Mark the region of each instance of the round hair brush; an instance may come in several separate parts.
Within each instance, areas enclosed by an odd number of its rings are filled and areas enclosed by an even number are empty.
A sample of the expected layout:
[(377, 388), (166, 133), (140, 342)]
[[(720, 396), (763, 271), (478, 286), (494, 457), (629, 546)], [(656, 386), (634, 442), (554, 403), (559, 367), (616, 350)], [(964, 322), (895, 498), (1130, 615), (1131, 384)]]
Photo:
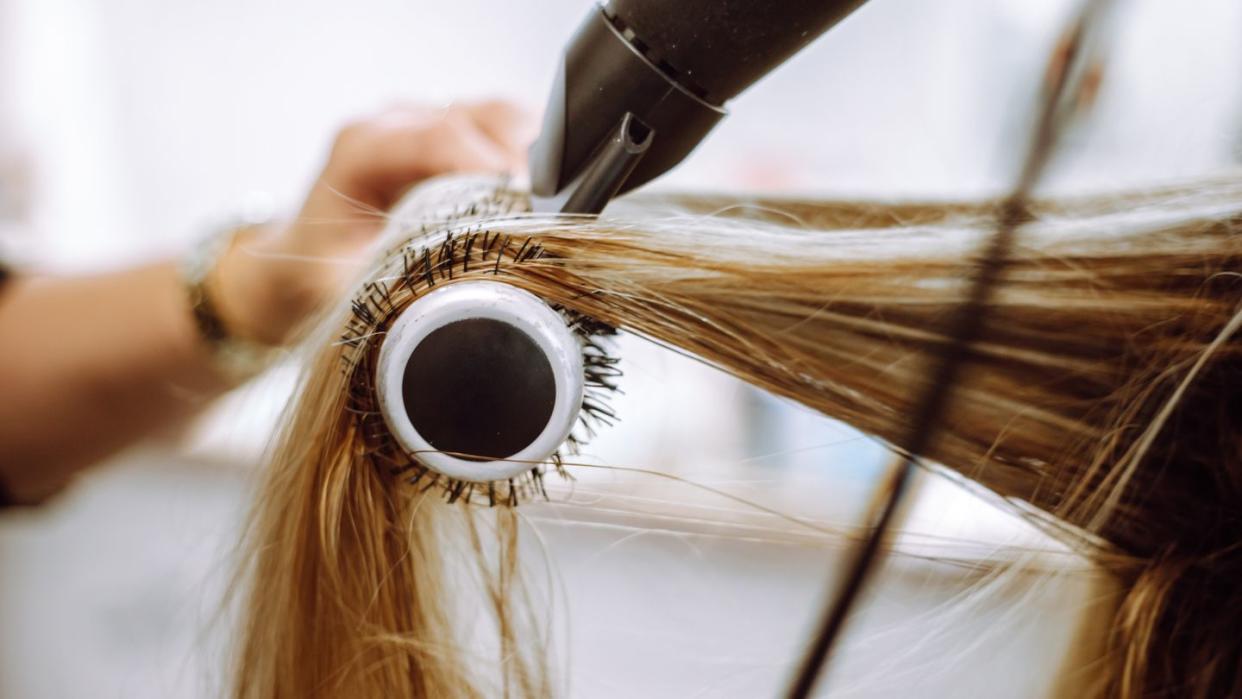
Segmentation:
[(375, 385), (380, 410), (392, 436), (406, 452), (433, 470), (460, 481), (484, 482), (510, 479), (551, 458), (568, 437), (577, 421), (584, 397), (583, 344), (562, 315), (531, 293), (497, 281), (467, 281), (432, 290), (410, 304), (391, 325), (382, 344), (376, 366)]

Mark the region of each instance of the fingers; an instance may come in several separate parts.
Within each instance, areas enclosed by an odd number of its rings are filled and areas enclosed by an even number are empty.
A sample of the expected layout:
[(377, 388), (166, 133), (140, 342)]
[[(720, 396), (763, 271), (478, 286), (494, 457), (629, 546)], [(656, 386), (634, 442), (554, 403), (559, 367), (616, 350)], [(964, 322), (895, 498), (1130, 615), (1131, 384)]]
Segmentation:
[[(429, 177), (458, 172), (498, 173), (519, 171), (525, 164), (525, 152), (534, 132), (534, 120), (516, 106), (500, 101), (448, 105), (444, 107), (400, 106), (352, 123), (339, 132), (327, 164), (309, 193), (297, 218), (266, 241), (273, 258), (302, 258), (310, 260), (346, 260), (365, 255), (367, 247), (381, 229), (386, 211), (414, 184)], [(305, 277), (286, 283), (298, 289), (301, 283), (317, 289), (335, 289), (336, 275), (325, 274), (320, 265), (291, 264), (289, 274)]]
[(505, 146), (494, 139), (465, 111), (450, 108), (443, 116), (434, 138), (426, 142), (425, 162), (421, 164), (424, 170), (437, 174), (456, 172), (499, 172), (509, 168), (511, 157)]
[(347, 126), (339, 135), (324, 175), (330, 185), (341, 189), (343, 194), (385, 208), (400, 191), (421, 180), (441, 174), (457, 172), (512, 172), (524, 168), (526, 147), (531, 139), (533, 120), (516, 106), (499, 101), (454, 105), (439, 109), (419, 106), (395, 108)]
[(510, 169), (520, 170), (525, 168), (527, 150), (538, 134), (539, 122), (531, 112), (513, 103), (500, 100), (494, 100), (483, 102), (463, 105), (464, 109), (484, 133), (510, 155)]

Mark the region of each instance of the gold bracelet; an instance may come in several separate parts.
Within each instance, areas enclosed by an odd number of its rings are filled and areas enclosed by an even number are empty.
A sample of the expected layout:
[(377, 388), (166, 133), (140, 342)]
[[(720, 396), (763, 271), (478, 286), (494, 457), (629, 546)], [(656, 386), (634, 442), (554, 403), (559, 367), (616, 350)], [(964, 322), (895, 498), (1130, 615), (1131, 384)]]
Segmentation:
[(272, 363), (279, 353), (277, 348), (236, 337), (229, 330), (219, 313), (207, 283), (209, 277), (223, 256), (235, 243), (239, 233), (248, 229), (251, 225), (225, 227), (216, 234), (206, 237), (184, 258), (181, 268), (182, 281), (195, 325), (204, 344), (208, 348), (216, 369), (233, 383), (241, 383), (260, 373)]

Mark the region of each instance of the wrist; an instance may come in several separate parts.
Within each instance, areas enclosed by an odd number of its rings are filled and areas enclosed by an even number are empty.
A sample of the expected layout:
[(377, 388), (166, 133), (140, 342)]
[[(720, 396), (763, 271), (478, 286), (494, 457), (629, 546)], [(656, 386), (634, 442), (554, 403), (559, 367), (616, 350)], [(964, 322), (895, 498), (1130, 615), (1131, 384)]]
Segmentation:
[(226, 229), (203, 241), (181, 264), (180, 275), (201, 347), (208, 350), (217, 373), (232, 383), (240, 383), (261, 372), (275, 357), (274, 347), (280, 342), (289, 326), (273, 306), (268, 294), (270, 281), (262, 266), (263, 255), (251, 247), (252, 237), (263, 232), (259, 228), (248, 226)]
[(282, 257), (273, 244), (279, 233), (269, 226), (248, 226), (238, 230), (205, 280), (208, 291), (212, 296), (221, 320), (232, 336), (240, 340), (271, 346), (283, 344), (300, 323), (318, 304), (318, 296), (306, 281), (302, 269), (304, 263)]

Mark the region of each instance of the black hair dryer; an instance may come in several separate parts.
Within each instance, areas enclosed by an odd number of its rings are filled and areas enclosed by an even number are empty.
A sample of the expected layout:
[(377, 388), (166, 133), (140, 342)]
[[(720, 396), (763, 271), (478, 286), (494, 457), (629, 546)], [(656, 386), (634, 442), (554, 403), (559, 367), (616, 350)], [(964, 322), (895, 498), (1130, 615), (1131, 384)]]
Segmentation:
[(567, 46), (552, 88), (540, 135), (530, 150), (531, 185), (536, 211), (598, 214), (611, 199), (656, 178), (683, 160), (724, 116), (726, 103), (860, 6), (865, 0), (612, 0), (591, 10)]

